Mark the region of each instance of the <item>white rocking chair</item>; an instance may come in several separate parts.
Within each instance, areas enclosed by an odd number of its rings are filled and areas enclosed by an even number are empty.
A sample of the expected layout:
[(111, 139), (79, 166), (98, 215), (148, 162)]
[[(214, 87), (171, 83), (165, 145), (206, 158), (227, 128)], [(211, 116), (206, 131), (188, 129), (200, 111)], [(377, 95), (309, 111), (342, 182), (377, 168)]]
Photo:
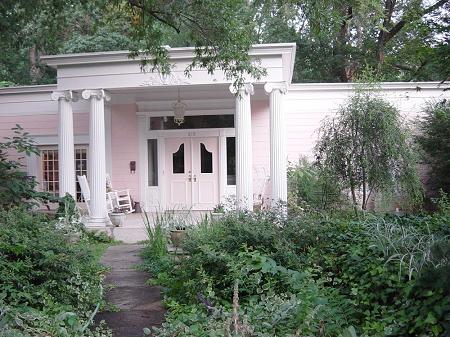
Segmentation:
[(130, 191), (129, 189), (121, 190), (113, 190), (111, 179), (108, 173), (106, 176), (106, 184), (108, 192), (107, 193), (111, 199), (114, 207), (120, 208), (120, 209), (124, 210), (126, 214), (132, 213), (135, 212), (131, 198)]
[[(81, 193), (85, 202), (88, 213), (90, 216), (90, 208), (89, 204), (90, 200), (90, 190), (89, 185), (87, 179), (85, 175), (81, 175), (83, 176), (77, 176), (77, 179), (79, 183), (81, 191)], [(110, 213), (113, 211), (114, 207), (113, 202), (113, 198), (107, 192), (106, 196), (106, 200), (107, 212)]]

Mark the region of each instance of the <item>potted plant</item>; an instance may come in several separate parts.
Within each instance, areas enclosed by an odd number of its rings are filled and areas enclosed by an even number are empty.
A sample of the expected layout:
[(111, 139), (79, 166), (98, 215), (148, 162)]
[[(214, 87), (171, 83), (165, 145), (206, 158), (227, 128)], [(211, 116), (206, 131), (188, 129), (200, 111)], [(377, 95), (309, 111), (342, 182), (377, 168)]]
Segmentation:
[(185, 236), (186, 232), (186, 226), (183, 224), (178, 224), (171, 228), (170, 231), (170, 238), (172, 243), (175, 247), (179, 247)]
[(125, 211), (121, 208), (119, 207), (115, 207), (111, 213), (109, 215), (111, 221), (115, 228), (116, 227), (121, 227), (124, 225), (125, 221), (126, 215)]
[(215, 221), (220, 220), (223, 216), (225, 212), (225, 209), (224, 204), (220, 203), (213, 208), (213, 209), (211, 213), (211, 220)]

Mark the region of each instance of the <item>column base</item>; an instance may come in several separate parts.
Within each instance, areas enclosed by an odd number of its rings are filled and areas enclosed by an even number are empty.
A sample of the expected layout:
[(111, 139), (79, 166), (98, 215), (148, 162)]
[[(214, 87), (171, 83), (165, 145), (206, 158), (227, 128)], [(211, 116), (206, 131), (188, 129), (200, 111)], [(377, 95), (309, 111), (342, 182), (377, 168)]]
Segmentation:
[(114, 238), (114, 227), (108, 217), (104, 218), (87, 218), (84, 222), (86, 229), (90, 231), (102, 233), (106, 233), (109, 237)]

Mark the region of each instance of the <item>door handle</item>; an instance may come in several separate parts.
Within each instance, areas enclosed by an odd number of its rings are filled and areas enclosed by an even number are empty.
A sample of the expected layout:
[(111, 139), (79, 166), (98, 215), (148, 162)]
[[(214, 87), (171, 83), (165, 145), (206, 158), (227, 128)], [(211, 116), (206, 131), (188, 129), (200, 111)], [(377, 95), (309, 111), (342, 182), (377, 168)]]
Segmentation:
[(195, 174), (193, 180), (194, 178), (194, 182), (198, 181), (197, 180), (196, 176)]
[(188, 181), (191, 182), (192, 182), (192, 177), (190, 174), (188, 177)]

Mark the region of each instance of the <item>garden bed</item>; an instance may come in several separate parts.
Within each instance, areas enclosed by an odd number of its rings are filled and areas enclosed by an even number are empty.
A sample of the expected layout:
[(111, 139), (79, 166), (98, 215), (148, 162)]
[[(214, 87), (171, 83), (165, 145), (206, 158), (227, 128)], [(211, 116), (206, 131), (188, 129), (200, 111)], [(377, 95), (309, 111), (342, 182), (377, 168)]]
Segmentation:
[(450, 273), (448, 261), (450, 249), (448, 241), (450, 214), (448, 207), (435, 215), (408, 216), (400, 217), (391, 215), (377, 216), (366, 214), (359, 218), (343, 214), (335, 215), (312, 212), (304, 213), (282, 221), (276, 213), (264, 212), (255, 214), (227, 213), (220, 221), (205, 222), (189, 230), (181, 248), (190, 256), (180, 261), (161, 249), (151, 239), (145, 253), (145, 267), (155, 278), (152, 282), (164, 286), (165, 300), (169, 313), (163, 327), (154, 329), (155, 336), (360, 336), (438, 336), (449, 330), (448, 314), (450, 307), (449, 295)]

